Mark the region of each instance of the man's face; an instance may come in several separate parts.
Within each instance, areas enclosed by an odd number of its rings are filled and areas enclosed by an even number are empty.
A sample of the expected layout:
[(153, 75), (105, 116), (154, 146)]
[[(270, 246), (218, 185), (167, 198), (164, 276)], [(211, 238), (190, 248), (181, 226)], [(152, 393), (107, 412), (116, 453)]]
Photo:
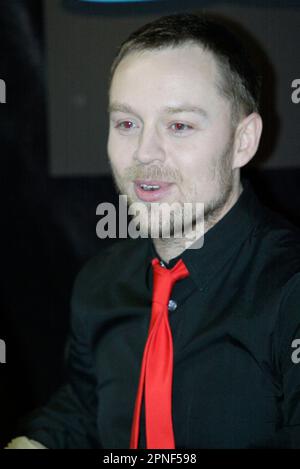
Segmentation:
[[(232, 157), (232, 132), (230, 103), (220, 95), (216, 85), (219, 74), (213, 55), (196, 45), (190, 44), (179, 47), (140, 53), (132, 53), (123, 59), (117, 67), (111, 85), (109, 100), (110, 110), (110, 120), (108, 144), (108, 155), (115, 182), (121, 194), (127, 195), (129, 203), (140, 201), (149, 208), (152, 202), (182, 203), (189, 202), (199, 202), (204, 203), (206, 219), (213, 218), (227, 202), (233, 188)], [(161, 187), (155, 191), (144, 186), (147, 182)]]

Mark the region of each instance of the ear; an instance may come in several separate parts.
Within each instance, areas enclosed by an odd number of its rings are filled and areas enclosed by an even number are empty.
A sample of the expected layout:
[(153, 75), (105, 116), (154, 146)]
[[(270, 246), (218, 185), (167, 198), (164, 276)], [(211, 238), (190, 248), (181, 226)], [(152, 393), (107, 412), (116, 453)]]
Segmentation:
[(261, 117), (258, 113), (254, 112), (242, 119), (243, 120), (239, 123), (235, 132), (234, 145), (233, 165), (232, 169), (239, 168), (244, 166), (252, 159), (256, 152), (258, 147), (261, 136), (263, 126)]

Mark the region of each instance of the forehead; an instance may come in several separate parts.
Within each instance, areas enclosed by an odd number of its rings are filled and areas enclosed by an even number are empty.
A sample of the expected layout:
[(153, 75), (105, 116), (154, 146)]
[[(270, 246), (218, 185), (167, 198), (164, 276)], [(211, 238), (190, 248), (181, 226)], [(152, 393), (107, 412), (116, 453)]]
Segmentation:
[(145, 99), (160, 102), (171, 102), (177, 98), (181, 100), (190, 101), (194, 99), (207, 100), (221, 100), (217, 86), (219, 78), (219, 73), (216, 61), (212, 53), (195, 44), (187, 44), (177, 47), (170, 47), (159, 50), (132, 52), (123, 58), (116, 68), (111, 84), (110, 93), (110, 99), (114, 101), (133, 101), (139, 104), (145, 103)]

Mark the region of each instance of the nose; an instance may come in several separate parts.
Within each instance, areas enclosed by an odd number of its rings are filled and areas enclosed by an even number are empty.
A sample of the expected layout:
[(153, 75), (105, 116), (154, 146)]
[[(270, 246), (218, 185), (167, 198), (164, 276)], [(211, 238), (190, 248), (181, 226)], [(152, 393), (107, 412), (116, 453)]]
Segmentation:
[(146, 129), (145, 126), (143, 130), (139, 135), (138, 146), (135, 152), (134, 159), (141, 163), (150, 163), (156, 160), (160, 161), (164, 161), (166, 155), (163, 143), (162, 137), (157, 129), (153, 128)]

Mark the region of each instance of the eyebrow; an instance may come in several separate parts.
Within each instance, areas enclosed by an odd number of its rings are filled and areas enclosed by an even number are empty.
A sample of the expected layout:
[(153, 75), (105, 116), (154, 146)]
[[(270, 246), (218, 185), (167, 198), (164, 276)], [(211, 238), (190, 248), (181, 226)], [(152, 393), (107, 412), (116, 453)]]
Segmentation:
[(183, 112), (191, 113), (195, 113), (199, 114), (203, 117), (207, 117), (208, 115), (206, 111), (202, 108), (199, 106), (194, 105), (190, 105), (186, 104), (188, 105), (174, 106), (169, 106), (163, 109), (166, 113), (170, 114), (177, 113), (185, 113)]
[[(168, 106), (162, 109), (162, 111), (168, 114), (183, 113), (185, 112), (190, 113), (196, 113), (206, 118), (209, 117), (207, 113), (204, 109), (199, 106), (186, 104), (178, 106)], [(108, 113), (117, 112), (121, 112), (134, 114), (138, 116), (138, 114), (131, 106), (124, 103), (115, 103), (117, 102), (109, 104), (108, 109)]]

